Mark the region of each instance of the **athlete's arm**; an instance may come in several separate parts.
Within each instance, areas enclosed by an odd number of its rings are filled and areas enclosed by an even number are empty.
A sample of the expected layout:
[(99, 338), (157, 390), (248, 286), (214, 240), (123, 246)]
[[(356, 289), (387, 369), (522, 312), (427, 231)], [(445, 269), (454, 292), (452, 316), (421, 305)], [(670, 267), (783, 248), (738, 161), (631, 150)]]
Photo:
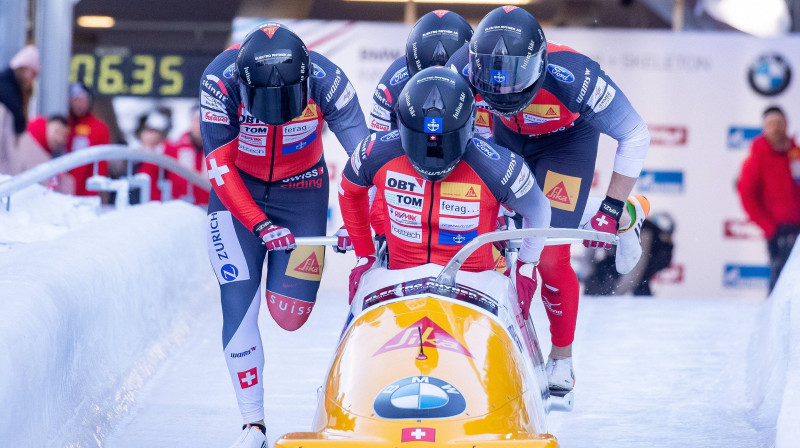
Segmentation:
[(377, 85), (373, 95), (368, 125), (371, 131), (387, 131), (397, 129), (396, 121), (395, 106), (396, 99), (409, 77), (404, 56), (395, 60), (388, 68)]
[(359, 104), (355, 89), (343, 71), (337, 65), (315, 52), (310, 52), (310, 57), (313, 64), (323, 70), (316, 75), (313, 75), (311, 81), (311, 96), (321, 108), (324, 118), (349, 156), (356, 147), (369, 133), (364, 116)]
[(234, 62), (237, 52), (235, 48), (230, 48), (217, 57), (208, 67), (202, 77), (200, 89), (201, 115), (201, 131), (206, 159), (206, 166), (212, 187), (223, 204), (242, 224), (251, 229), (267, 219), (265, 213), (258, 207), (245, 186), (235, 165), (238, 151), (238, 142), (239, 128), (238, 113), (240, 100), (238, 86), (234, 78), (226, 78), (223, 74), (228, 66)]
[(349, 163), (345, 166), (338, 192), (340, 207), (345, 226), (353, 243), (355, 252), (358, 257), (374, 255), (375, 250), (372, 240), (369, 215), (370, 205), (369, 191), (373, 183), (374, 172), (371, 168), (371, 160), (367, 155), (367, 151), (375, 142), (376, 135), (372, 134), (361, 142), (351, 156)]

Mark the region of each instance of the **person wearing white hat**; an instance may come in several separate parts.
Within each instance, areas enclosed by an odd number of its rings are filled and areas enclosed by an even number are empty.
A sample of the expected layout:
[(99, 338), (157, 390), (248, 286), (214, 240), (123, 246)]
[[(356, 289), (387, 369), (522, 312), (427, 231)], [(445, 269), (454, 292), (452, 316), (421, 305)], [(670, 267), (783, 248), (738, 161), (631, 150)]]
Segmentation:
[(41, 68), (38, 51), (35, 46), (29, 45), (20, 50), (11, 60), (9, 66), (0, 73), (0, 174), (15, 174), (20, 170), (18, 141), (18, 137), (25, 132), (27, 124), (27, 105), (32, 93), (34, 81)]
[[(93, 146), (111, 143), (108, 126), (91, 112), (93, 98), (92, 94), (85, 85), (79, 82), (74, 82), (69, 85), (69, 123), (70, 131), (66, 146), (67, 152), (78, 151)], [(70, 170), (75, 180), (75, 194), (83, 196), (97, 194), (86, 190), (85, 180), (93, 175), (93, 165), (87, 165)], [(98, 174), (106, 175), (108, 170), (106, 161), (99, 164)]]

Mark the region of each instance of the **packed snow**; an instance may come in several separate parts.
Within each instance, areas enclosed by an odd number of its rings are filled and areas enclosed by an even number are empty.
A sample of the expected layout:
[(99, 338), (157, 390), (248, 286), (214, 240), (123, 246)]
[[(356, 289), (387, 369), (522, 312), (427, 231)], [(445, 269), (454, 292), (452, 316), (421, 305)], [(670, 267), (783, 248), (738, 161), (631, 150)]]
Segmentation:
[[(241, 423), (221, 348), (221, 317), (218, 288), (206, 257), (203, 210), (181, 202), (156, 203), (100, 214), (97, 209), (35, 188), (14, 197), (10, 213), (0, 210), (0, 235), (19, 231), (0, 256), (0, 446), (92, 447), (191, 446), (226, 447), (237, 437)], [(796, 249), (771, 299), (635, 298), (583, 298), (575, 343), (576, 403), (573, 413), (550, 413), (550, 429), (565, 447), (613, 446), (618, 447), (664, 446), (791, 447), (800, 435), (800, 312), (790, 306), (800, 298), (800, 256)], [(346, 316), (345, 275), (352, 257), (329, 253), (318, 305), (305, 326), (294, 334), (281, 331), (264, 311), (260, 317), (267, 361), (265, 374), (267, 423), (270, 442), (287, 432), (310, 429), (318, 391)], [(539, 305), (533, 311), (544, 354), (549, 350), (547, 319)]]

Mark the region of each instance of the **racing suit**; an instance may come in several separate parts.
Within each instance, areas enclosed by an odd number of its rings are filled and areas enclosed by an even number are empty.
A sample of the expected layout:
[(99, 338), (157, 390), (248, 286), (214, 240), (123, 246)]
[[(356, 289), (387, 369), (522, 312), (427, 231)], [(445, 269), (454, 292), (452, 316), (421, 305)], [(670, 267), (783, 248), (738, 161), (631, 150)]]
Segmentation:
[[(649, 145), (649, 133), (645, 123), (616, 84), (601, 70), (598, 63), (566, 46), (548, 43), (548, 65), (542, 87), (528, 106), (521, 112), (511, 117), (493, 115), (491, 124), (495, 142), (523, 156), (552, 207), (551, 227), (578, 228), (593, 179), (600, 132), (607, 134), (619, 142), (614, 164), (614, 172), (636, 179), (640, 174)], [(553, 344), (560, 347), (569, 346), (573, 342), (577, 315), (579, 286), (577, 278), (570, 264), (569, 246), (547, 246), (542, 254), (539, 270), (542, 280), (542, 296), (551, 324), (551, 336)], [(468, 47), (464, 45), (447, 62), (467, 78), (469, 74)]]
[[(504, 203), (524, 216), (525, 227), (542, 227), (549, 223), (550, 216), (549, 205), (526, 164), (516, 154), (476, 136), (468, 146), (462, 160), (444, 180), (433, 182), (421, 178), (406, 157), (397, 131), (375, 133), (361, 143), (344, 170), (339, 193), (339, 199), (343, 217), (357, 256), (373, 255), (374, 251), (368, 219), (368, 189), (376, 185), (387, 227), (386, 238), (390, 254), (389, 269), (401, 269), (427, 263), (446, 264), (458, 250), (478, 235), (495, 230), (499, 206)], [(490, 244), (486, 244), (470, 256), (461, 268), (468, 271), (483, 271), (495, 268)], [(544, 242), (543, 237), (523, 240), (519, 258), (533, 262), (538, 261)]]
[(323, 235), (327, 225), (328, 176), (324, 160), (321, 135), (325, 120), (349, 155), (369, 132), (354, 89), (341, 69), (323, 56), (309, 51), (314, 73), (310, 80), (310, 102), (301, 115), (290, 122), (280, 126), (267, 125), (253, 117), (242, 105), (235, 66), (237, 45), (224, 51), (208, 66), (200, 83), (201, 127), (207, 169), (212, 186), (208, 209), (207, 232), (209, 256), (220, 285), (224, 323), (222, 339), (226, 360), (245, 424), (263, 419), (263, 385), (261, 381), (264, 359), (257, 321), (263, 260), (267, 257), (266, 296), (269, 311), (278, 325), (287, 330), (296, 330), (306, 321), (315, 301), (324, 262), (324, 247), (302, 246), (289, 253), (282, 251), (268, 251), (253, 228), (268, 217), (274, 224), (287, 228), (296, 236)]

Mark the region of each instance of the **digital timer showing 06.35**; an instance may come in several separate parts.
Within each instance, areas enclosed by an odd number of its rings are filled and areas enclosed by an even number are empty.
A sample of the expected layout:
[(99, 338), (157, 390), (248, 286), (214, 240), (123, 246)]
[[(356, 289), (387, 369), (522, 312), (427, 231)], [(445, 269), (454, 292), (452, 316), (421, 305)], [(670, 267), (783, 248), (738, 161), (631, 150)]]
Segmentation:
[(184, 55), (121, 54), (113, 54), (99, 55), (82, 53), (72, 56), (70, 72), (70, 82), (81, 81), (88, 87), (100, 95), (166, 96), (195, 96), (197, 88), (185, 90), (185, 80), (188, 75), (195, 78), (196, 85), (202, 73), (202, 67), (199, 73), (186, 73), (194, 67), (186, 67)]

